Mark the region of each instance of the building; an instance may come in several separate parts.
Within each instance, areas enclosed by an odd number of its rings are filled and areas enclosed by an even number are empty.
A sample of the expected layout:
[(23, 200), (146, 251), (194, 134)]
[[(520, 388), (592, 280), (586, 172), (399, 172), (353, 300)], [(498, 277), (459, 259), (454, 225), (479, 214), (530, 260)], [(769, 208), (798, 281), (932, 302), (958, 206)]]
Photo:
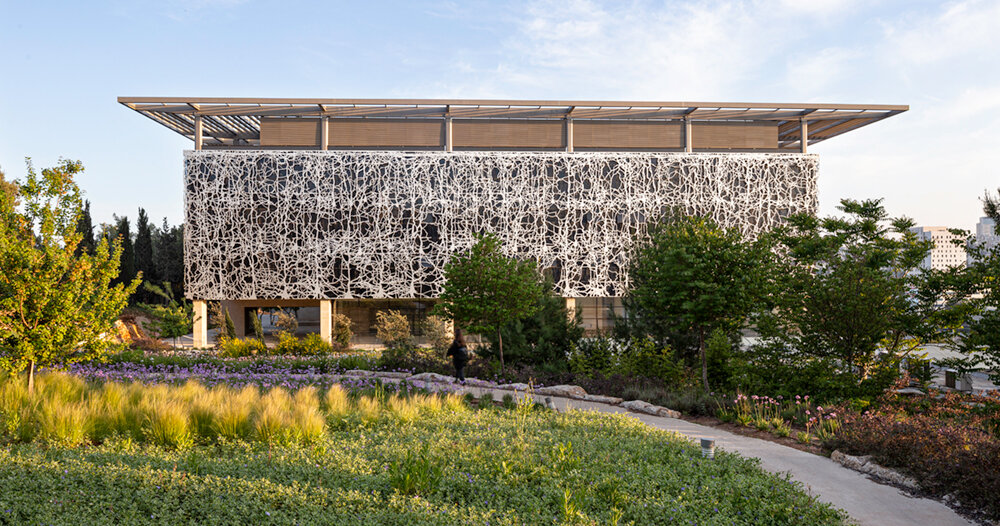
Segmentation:
[(927, 226), (910, 228), (920, 239), (933, 241), (934, 246), (929, 254), (920, 265), (924, 269), (945, 270), (955, 267), (961, 267), (966, 265), (965, 236), (950, 233), (949, 227), (939, 226)]
[[(509, 253), (535, 259), (570, 306), (581, 308), (588, 329), (606, 327), (628, 285), (629, 242), (670, 207), (712, 217), (721, 224), (754, 235), (793, 213), (816, 211), (818, 159), (807, 147), (907, 110), (907, 106), (813, 104), (563, 101), (175, 98), (121, 97), (119, 102), (193, 141), (195, 149), (184, 152), (186, 290), (196, 309), (195, 345), (206, 343), (206, 300), (222, 300), (231, 312), (266, 306), (318, 307), (321, 334), (328, 339), (332, 312), (346, 312), (362, 334), (380, 308), (400, 309), (419, 321), (441, 289), (443, 267), (453, 253), (469, 248), (476, 232), (496, 232)], [(238, 332), (243, 332), (244, 317), (236, 315)]]
[[(1000, 237), (996, 230), (996, 223), (991, 217), (981, 217), (976, 226), (973, 242), (977, 246), (981, 247), (987, 250), (994, 250), (1000, 243)], [(969, 254), (967, 263), (971, 264), (973, 259)]]

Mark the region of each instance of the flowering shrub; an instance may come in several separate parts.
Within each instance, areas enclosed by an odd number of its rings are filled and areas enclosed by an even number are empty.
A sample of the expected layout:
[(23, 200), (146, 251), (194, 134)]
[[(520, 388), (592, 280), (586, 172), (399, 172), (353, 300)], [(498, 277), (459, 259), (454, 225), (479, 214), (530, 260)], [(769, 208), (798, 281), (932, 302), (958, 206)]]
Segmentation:
[(268, 353), (268, 349), (262, 340), (255, 338), (240, 338), (227, 339), (222, 340), (218, 352), (219, 357), (236, 358), (265, 355)]

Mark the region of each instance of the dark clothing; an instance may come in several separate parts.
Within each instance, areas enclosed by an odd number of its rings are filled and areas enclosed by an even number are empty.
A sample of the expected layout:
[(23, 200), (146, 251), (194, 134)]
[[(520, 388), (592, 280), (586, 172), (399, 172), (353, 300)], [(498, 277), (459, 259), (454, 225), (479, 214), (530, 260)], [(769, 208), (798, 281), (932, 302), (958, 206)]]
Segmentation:
[(453, 363), (456, 370), (456, 378), (460, 381), (465, 381), (464, 368), (469, 360), (468, 350), (466, 346), (462, 345), (457, 342), (453, 342), (446, 355), (453, 357)]

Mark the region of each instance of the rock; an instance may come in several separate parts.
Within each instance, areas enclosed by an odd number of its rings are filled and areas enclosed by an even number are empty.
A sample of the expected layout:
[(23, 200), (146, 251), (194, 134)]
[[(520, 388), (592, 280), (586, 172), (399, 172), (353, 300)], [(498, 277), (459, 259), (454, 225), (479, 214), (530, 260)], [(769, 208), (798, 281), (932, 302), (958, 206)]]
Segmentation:
[(882, 466), (872, 461), (870, 456), (853, 456), (845, 454), (838, 450), (831, 453), (830, 459), (848, 468), (888, 482), (894, 485), (903, 487), (915, 491), (920, 489), (919, 483), (914, 479), (894, 470)]
[(526, 391), (530, 388), (528, 384), (520, 383), (513, 383), (507, 384), (500, 385), (496, 387), (497, 389), (519, 391)]
[(922, 396), (926, 394), (923, 390), (915, 387), (905, 387), (907, 388), (896, 389), (894, 392), (899, 395), (916, 396)]
[(407, 377), (406, 379), (411, 382), (418, 381), (440, 383), (455, 383), (455, 377), (434, 373), (426, 372)]
[(673, 410), (661, 406), (657, 406), (641, 400), (632, 400), (634, 401), (622, 402), (620, 405), (628, 410), (657, 416), (672, 418), (680, 418), (680, 412)]
[(535, 394), (557, 396), (564, 397), (581, 398), (587, 395), (586, 391), (581, 387), (573, 385), (558, 385), (554, 386), (539, 388), (535, 390)]
[(480, 387), (489, 388), (496, 387), (496, 383), (476, 378), (467, 378), (465, 382), (465, 386)]
[(378, 372), (374, 375), (385, 378), (400, 379), (404, 379), (409, 377), (411, 373), (403, 372)]
[(623, 402), (622, 398), (608, 396), (588, 394), (580, 398), (585, 401), (609, 404), (612, 405), (617, 405)]
[(352, 369), (354, 370), (349, 370), (342, 373), (346, 376), (356, 376), (367, 377), (375, 375), (372, 371), (365, 370)]

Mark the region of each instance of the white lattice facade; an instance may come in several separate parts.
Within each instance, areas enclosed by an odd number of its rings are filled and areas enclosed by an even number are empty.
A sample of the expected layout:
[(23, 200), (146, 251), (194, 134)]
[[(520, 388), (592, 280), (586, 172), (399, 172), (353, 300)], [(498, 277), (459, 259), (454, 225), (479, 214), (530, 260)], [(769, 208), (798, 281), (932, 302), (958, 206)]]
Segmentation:
[(671, 208), (712, 217), (720, 223), (752, 235), (770, 227), (794, 212), (816, 212), (818, 157), (809, 154), (741, 153), (646, 153), (468, 152), (204, 150), (185, 153), (186, 195), (185, 252), (187, 296), (197, 299), (251, 299), (434, 298), (442, 288), (443, 268), (451, 255), (472, 245), (474, 233), (493, 232), (503, 239), (507, 252), (534, 259), (555, 278), (556, 292), (567, 297), (616, 297), (627, 289), (628, 246), (650, 221)]

